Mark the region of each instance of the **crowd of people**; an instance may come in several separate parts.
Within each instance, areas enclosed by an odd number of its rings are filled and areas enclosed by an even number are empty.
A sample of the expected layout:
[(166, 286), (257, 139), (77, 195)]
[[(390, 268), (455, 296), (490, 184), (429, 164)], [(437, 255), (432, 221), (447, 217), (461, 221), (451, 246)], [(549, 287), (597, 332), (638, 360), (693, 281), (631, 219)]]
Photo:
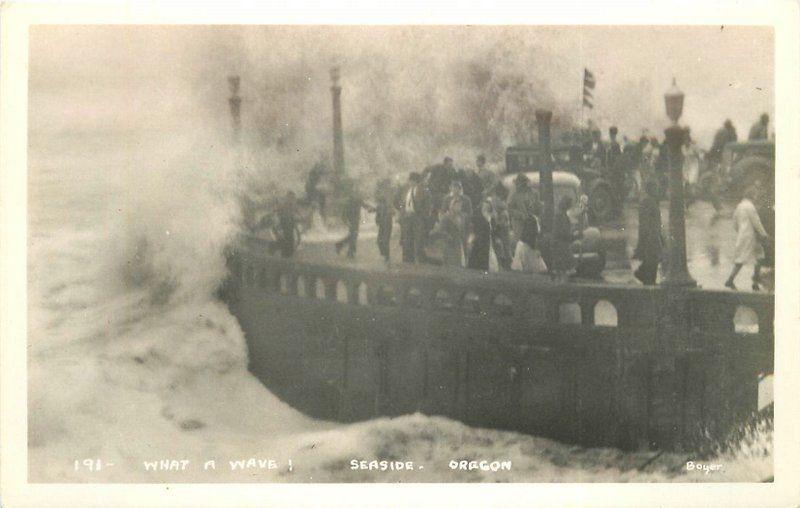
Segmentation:
[[(485, 155), (477, 155), (474, 167), (456, 170), (451, 157), (445, 157), (443, 162), (427, 167), (421, 172), (412, 172), (401, 186), (394, 186), (388, 178), (378, 182), (372, 199), (367, 200), (356, 180), (345, 178), (340, 184), (342, 217), (347, 228), (347, 234), (333, 245), (337, 255), (345, 251), (348, 258), (356, 257), (359, 230), (364, 209), (375, 214), (378, 250), (387, 265), (391, 265), (391, 246), (396, 223), (399, 227), (399, 237), (403, 264), (432, 264), (479, 270), (484, 272), (513, 271), (548, 273), (563, 277), (573, 266), (573, 245), (588, 222), (585, 216), (587, 202), (575, 203), (568, 196), (558, 203), (552, 235), (547, 236), (550, 256), (542, 256), (542, 205), (538, 193), (524, 174), (518, 174), (510, 191), (499, 179), (498, 175), (487, 167)], [(278, 208), (271, 225), (275, 238), (272, 249), (287, 257), (293, 255), (298, 235), (298, 208), (296, 196), (290, 192)], [(323, 214), (325, 201), (320, 198), (315, 182), (324, 180), (316, 165), (310, 174), (306, 187), (306, 204)]]
[[(455, 170), (451, 157), (446, 157), (442, 163), (428, 167), (421, 173), (410, 173), (407, 184), (394, 192), (393, 196), (382, 196), (384, 202), (391, 198), (393, 203), (383, 205), (396, 211), (400, 232), (403, 263), (440, 263), (448, 266), (463, 267), (490, 272), (509, 270), (533, 271), (543, 265), (535, 261), (541, 258), (537, 242), (540, 231), (541, 204), (538, 195), (524, 175), (518, 177), (511, 192), (499, 181), (495, 173), (486, 168), (486, 158), (480, 154), (473, 169)], [(437, 243), (442, 254), (439, 261), (429, 258), (428, 247)], [(383, 225), (379, 223), (379, 236)]]
[[(577, 204), (567, 195), (557, 202), (551, 231), (543, 231), (542, 217), (543, 205), (537, 190), (523, 172), (518, 174), (510, 190), (499, 180), (498, 175), (487, 167), (485, 157), (479, 154), (472, 168), (456, 169), (451, 157), (408, 176), (407, 182), (398, 188), (388, 179), (378, 182), (372, 199), (367, 200), (356, 181), (348, 178), (339, 183), (340, 207), (347, 230), (346, 236), (334, 244), (337, 255), (344, 250), (350, 259), (356, 256), (363, 209), (374, 213), (378, 231), (377, 247), (386, 264), (390, 266), (392, 238), (398, 224), (403, 264), (437, 264), (486, 272), (515, 271), (550, 274), (563, 279), (576, 265), (576, 254), (588, 225), (588, 198), (584, 195)], [(584, 166), (599, 171), (618, 193), (616, 198), (619, 213), (632, 185), (640, 190), (638, 237), (634, 258), (642, 262), (633, 275), (645, 285), (655, 285), (665, 246), (659, 201), (664, 199), (669, 162), (664, 145), (653, 137), (643, 136), (634, 144), (625, 135), (620, 144), (618, 128), (610, 127), (608, 141), (603, 140), (599, 130), (592, 129), (580, 152)], [(755, 211), (760, 189), (748, 188), (733, 215), (737, 236), (734, 268), (725, 286), (735, 289), (734, 279), (744, 264), (754, 264), (753, 289), (758, 289), (760, 268), (764, 257), (762, 244), (769, 236)], [(270, 249), (286, 257), (293, 255), (299, 241), (298, 198), (289, 191), (269, 221), (275, 238)], [(311, 169), (306, 185), (305, 203), (323, 216), (327, 213), (328, 176), (322, 164)], [(713, 170), (721, 164), (724, 146), (738, 139), (731, 120), (726, 120), (718, 131), (705, 158), (706, 168)], [(684, 147), (684, 173), (690, 179), (697, 176), (691, 162), (702, 157), (689, 135)], [(750, 130), (749, 140), (765, 139), (768, 135), (768, 116), (764, 114)], [(706, 196), (716, 208), (720, 205), (718, 196)]]

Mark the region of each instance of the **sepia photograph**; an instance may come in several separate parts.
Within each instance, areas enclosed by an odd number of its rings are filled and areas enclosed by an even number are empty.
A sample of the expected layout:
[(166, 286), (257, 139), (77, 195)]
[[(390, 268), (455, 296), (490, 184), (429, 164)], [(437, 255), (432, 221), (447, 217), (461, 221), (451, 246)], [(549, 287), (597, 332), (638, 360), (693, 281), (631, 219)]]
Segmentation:
[(27, 419), (25, 476), (30, 484), (767, 483), (775, 482), (776, 305), (783, 272), (776, 219), (776, 153), (789, 139), (776, 121), (776, 28), (766, 24), (543, 24), (520, 19), (518, 24), (96, 24), (31, 24), (27, 31), (25, 112), (26, 274), (25, 394), (18, 411)]

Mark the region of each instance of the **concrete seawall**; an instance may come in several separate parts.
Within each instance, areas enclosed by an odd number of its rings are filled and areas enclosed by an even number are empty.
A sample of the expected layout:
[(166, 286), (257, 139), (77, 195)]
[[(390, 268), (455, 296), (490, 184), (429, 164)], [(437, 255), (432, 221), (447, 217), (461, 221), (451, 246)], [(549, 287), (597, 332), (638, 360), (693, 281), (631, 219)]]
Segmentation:
[(271, 390), (293, 406), (315, 417), (351, 421), (416, 412), (443, 415), (477, 426), (510, 429), (587, 445), (638, 448), (692, 449), (705, 433), (719, 437), (758, 409), (758, 373), (772, 371), (774, 296), (693, 289), (673, 292), (659, 287), (557, 283), (517, 274), (485, 274), (457, 269), (405, 267), (387, 271), (300, 263), (269, 257), (260, 241), (248, 238), (230, 258), (231, 275), (222, 293), (245, 332), (250, 354), (250, 369)]

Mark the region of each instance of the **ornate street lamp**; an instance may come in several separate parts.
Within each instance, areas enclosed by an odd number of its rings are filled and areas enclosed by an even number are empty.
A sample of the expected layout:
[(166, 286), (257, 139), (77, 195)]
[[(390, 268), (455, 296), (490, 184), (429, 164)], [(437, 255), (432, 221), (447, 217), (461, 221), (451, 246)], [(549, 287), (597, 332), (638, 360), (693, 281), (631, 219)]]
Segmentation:
[(668, 251), (666, 273), (661, 285), (675, 287), (692, 287), (697, 285), (688, 272), (686, 252), (684, 189), (682, 167), (683, 160), (682, 147), (687, 137), (687, 130), (677, 124), (682, 114), (684, 102), (684, 93), (678, 89), (675, 78), (671, 87), (664, 96), (667, 116), (672, 120), (672, 126), (665, 130), (666, 143), (668, 150), (669, 172), (669, 220)]
[(667, 115), (672, 121), (676, 126), (682, 114), (684, 101), (684, 94), (677, 86), (675, 78), (673, 78), (672, 86), (670, 88), (664, 95)]

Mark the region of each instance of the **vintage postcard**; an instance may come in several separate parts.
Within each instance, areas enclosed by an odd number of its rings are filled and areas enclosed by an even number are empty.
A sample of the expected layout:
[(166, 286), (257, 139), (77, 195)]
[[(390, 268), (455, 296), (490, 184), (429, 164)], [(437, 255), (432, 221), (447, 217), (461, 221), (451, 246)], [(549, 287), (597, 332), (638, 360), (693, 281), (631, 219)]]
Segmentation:
[[(798, 7), (790, 2), (771, 2), (759, 9), (730, 4), (730, 11), (612, 17), (526, 16), (479, 20), (409, 14), (400, 21), (268, 16), (193, 20), (188, 8), (176, 12), (46, 9), (7, 3), (3, 10), (3, 493), (8, 506), (47, 506), (44, 495), (63, 495), (65, 505), (212, 506), (407, 503), (436, 506), (486, 501), (501, 507), (517, 503), (655, 506), (792, 506), (798, 499), (797, 325)], [(286, 490), (276, 484), (321, 484)]]

